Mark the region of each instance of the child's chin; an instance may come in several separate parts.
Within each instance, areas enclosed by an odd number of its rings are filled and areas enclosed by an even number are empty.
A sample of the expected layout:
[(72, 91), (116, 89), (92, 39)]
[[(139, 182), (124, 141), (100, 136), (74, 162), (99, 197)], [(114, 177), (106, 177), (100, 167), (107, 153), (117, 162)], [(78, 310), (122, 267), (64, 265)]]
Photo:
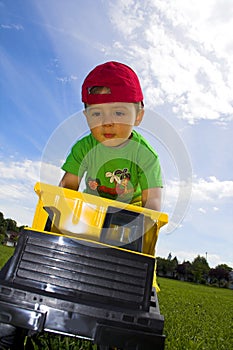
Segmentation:
[(108, 147), (118, 147), (122, 145), (127, 141), (123, 139), (113, 138), (111, 139), (106, 139), (101, 143), (105, 146)]

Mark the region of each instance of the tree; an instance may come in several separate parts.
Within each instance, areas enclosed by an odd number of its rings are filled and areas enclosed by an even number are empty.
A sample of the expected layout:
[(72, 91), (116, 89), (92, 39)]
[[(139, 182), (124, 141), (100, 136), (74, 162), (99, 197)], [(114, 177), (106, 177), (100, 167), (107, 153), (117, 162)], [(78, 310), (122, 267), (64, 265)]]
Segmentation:
[(227, 282), (228, 284), (230, 277), (230, 273), (232, 270), (232, 268), (225, 264), (220, 264), (214, 268), (210, 269), (209, 274), (210, 279), (210, 283), (212, 284), (217, 282), (219, 287), (221, 287), (221, 285), (226, 285)]
[(0, 212), (0, 226), (2, 223), (3, 222), (5, 221), (4, 216), (2, 212)]
[(178, 263), (177, 258), (170, 259), (160, 258), (158, 256), (157, 261), (157, 271), (158, 275), (175, 278), (174, 277), (176, 276), (176, 270)]
[(17, 222), (14, 220), (8, 218), (8, 219), (5, 220), (6, 223), (6, 227), (7, 231), (11, 231), (18, 232), (19, 230), (19, 228), (17, 226)]
[(164, 258), (157, 257), (157, 274), (161, 276), (166, 276), (167, 274), (167, 260)]
[(226, 264), (220, 264), (216, 266), (216, 268), (220, 268), (225, 270), (229, 272), (231, 272), (233, 269), (229, 266)]
[(177, 257), (174, 257), (170, 262), (169, 266), (170, 274), (171, 274), (173, 278), (175, 278), (177, 274), (177, 270), (178, 262)]
[(192, 263), (192, 267), (191, 271), (193, 275), (194, 279), (194, 282), (199, 283), (206, 283), (208, 276), (210, 268), (206, 259), (205, 258), (198, 255), (194, 260)]
[(6, 233), (7, 224), (5, 218), (4, 220), (4, 216), (2, 212), (0, 212), (0, 235), (5, 235)]
[(182, 264), (178, 264), (177, 269), (177, 273), (178, 279), (181, 279), (185, 281), (192, 281), (193, 279), (192, 268), (192, 264), (188, 261), (183, 261), (183, 263)]
[(0, 233), (0, 244), (3, 244), (5, 240), (5, 234)]

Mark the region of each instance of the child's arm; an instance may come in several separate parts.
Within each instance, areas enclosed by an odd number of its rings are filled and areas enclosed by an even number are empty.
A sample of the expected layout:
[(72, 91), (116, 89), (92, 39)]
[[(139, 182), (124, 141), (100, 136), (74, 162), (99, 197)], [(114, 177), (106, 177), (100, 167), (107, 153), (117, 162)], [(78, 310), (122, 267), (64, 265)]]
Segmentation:
[(73, 190), (78, 190), (79, 188), (79, 183), (80, 185), (81, 178), (76, 175), (72, 174), (68, 172), (66, 172), (61, 180), (59, 184), (60, 187), (64, 187)]
[(152, 209), (158, 211), (162, 210), (161, 209), (161, 201), (162, 191), (160, 187), (156, 187), (154, 188), (150, 188), (142, 191), (142, 206), (148, 208), (148, 209)]

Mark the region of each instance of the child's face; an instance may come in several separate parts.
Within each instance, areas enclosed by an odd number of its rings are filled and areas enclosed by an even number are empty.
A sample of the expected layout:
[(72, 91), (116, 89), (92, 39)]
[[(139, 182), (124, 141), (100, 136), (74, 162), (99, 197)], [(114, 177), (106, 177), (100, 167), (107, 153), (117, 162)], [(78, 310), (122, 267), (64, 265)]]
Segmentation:
[(143, 117), (144, 112), (143, 109), (137, 109), (134, 103), (113, 102), (115, 103), (107, 103), (101, 104), (89, 105), (84, 112), (87, 119), (88, 124), (95, 139), (109, 147), (114, 147), (119, 146), (129, 139), (132, 131), (133, 127), (139, 125)]

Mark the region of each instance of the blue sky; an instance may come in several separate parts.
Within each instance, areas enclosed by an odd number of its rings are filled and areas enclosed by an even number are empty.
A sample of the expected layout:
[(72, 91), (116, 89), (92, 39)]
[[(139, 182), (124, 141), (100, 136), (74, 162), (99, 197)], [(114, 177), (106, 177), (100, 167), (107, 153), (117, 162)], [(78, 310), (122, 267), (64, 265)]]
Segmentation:
[(31, 224), (37, 199), (33, 189), (35, 182), (41, 181), (57, 184), (61, 175), (60, 166), (70, 147), (76, 139), (87, 132), (87, 126), (81, 112), (80, 88), (85, 75), (97, 64), (110, 60), (116, 60), (130, 65), (139, 75), (145, 98), (146, 114), (139, 130), (147, 136), (160, 155), (165, 185), (164, 189), (163, 210), (169, 214), (171, 224), (161, 232), (157, 248), (157, 255), (167, 257), (170, 252), (181, 262), (185, 259), (192, 261), (197, 255), (206, 256), (211, 267), (223, 262), (233, 267), (232, 209), (233, 205), (232, 151), (233, 87), (233, 40), (231, 35), (233, 28), (233, 4), (231, 0), (198, 0), (190, 6), (186, 0), (150, 0), (146, 1), (128, 0), (103, 1), (49, 0), (0, 0), (0, 66), (1, 96), (0, 109), (1, 117), (0, 140), (0, 211), (20, 224)]

